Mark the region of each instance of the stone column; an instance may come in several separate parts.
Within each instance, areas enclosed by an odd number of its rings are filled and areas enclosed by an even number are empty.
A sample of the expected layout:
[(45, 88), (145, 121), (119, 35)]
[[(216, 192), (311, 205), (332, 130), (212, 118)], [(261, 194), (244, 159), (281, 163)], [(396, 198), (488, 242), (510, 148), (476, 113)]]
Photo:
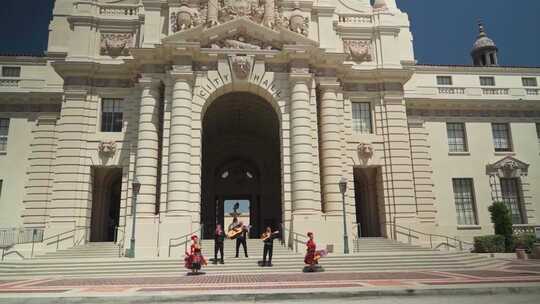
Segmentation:
[(135, 175), (139, 180), (141, 186), (137, 200), (137, 216), (145, 217), (154, 215), (155, 210), (158, 156), (158, 111), (157, 107), (158, 103), (158, 93), (157, 88), (160, 80), (149, 77), (144, 77), (139, 80), (141, 90), (141, 99), (140, 103), (138, 136)]
[(167, 189), (168, 193), (167, 216), (189, 215), (190, 209), (190, 174), (191, 164), (190, 160), (191, 156), (191, 127), (192, 89), (193, 73), (190, 66), (175, 66), (170, 74), (173, 86), (169, 143), (168, 187)]
[(309, 214), (313, 213), (317, 210), (313, 200), (313, 192), (314, 186), (312, 146), (311, 114), (309, 100), (309, 89), (308, 85), (311, 80), (311, 74), (293, 71), (290, 75), (291, 91), (290, 121), (291, 145), (291, 192), (293, 207), (293, 212), (297, 214)]
[(335, 78), (319, 78), (318, 81), (321, 91), (319, 124), (320, 126), (320, 148), (321, 170), (321, 180), (323, 195), (324, 212), (329, 215), (341, 216), (342, 210), (342, 199), (338, 183), (342, 175), (340, 131), (340, 105), (337, 98), (337, 91), (340, 86)]

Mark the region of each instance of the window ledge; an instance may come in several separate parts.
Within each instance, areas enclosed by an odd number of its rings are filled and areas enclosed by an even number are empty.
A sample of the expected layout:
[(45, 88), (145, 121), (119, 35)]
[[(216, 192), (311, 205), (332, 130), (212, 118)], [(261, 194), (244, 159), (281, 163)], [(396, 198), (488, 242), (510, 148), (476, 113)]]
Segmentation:
[(469, 156), (471, 155), (470, 152), (466, 151), (468, 152), (449, 152), (448, 155), (453, 156)]
[(507, 151), (509, 152), (494, 152), (494, 155), (497, 156), (515, 156), (516, 154), (516, 153), (512, 151)]
[(480, 230), (483, 228), (479, 225), (458, 225), (457, 228), (459, 230)]

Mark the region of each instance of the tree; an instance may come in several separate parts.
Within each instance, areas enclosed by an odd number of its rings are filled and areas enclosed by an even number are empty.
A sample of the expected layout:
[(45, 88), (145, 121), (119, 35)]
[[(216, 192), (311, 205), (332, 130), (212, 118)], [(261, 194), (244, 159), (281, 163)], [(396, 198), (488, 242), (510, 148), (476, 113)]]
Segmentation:
[(508, 252), (512, 251), (512, 237), (513, 233), (512, 224), (512, 220), (510, 211), (506, 204), (502, 202), (494, 202), (488, 209), (491, 214), (491, 219), (494, 225), (495, 234), (504, 236), (505, 240), (505, 245), (507, 253)]

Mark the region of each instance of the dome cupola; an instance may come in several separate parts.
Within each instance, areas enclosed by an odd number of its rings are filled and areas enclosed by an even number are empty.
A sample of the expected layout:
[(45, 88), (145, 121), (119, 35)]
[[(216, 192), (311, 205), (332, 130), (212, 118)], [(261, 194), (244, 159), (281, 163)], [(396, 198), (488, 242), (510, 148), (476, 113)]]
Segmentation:
[(495, 43), (492, 39), (488, 37), (485, 31), (484, 25), (479, 21), (479, 34), (474, 44), (472, 49), (471, 54), (473, 61), (474, 66), (498, 66), (498, 49)]

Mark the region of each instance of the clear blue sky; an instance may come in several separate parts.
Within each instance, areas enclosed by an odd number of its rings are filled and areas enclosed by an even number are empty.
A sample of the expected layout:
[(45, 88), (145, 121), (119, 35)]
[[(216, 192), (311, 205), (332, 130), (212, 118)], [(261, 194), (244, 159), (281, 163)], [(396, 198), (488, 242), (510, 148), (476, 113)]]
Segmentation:
[[(421, 63), (448, 64), (470, 64), (469, 52), (477, 34), (477, 21), (480, 17), (485, 23), (489, 36), (495, 40), (500, 49), (500, 60), (503, 65), (540, 66), (540, 19), (537, 15), (540, 11), (540, 0), (523, 0), (519, 1), (505, 0), (397, 0), (400, 8), (409, 14), (414, 37), (416, 59)], [(49, 23), (53, 0), (0, 0), (3, 7), (0, 11), (0, 53), (42, 53), (46, 48)]]

